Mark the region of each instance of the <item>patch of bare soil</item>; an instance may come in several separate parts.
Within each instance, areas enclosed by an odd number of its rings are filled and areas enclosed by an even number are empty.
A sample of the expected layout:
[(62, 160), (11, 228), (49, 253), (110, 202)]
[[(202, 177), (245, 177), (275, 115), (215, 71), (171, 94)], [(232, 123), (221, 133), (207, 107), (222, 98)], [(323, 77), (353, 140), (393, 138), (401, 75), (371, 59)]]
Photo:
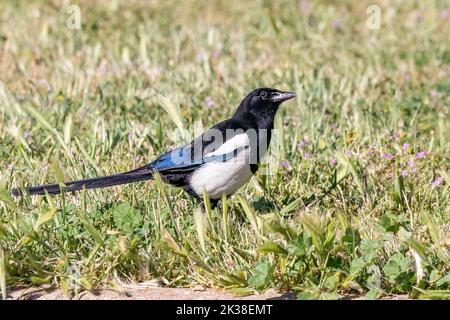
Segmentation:
[[(59, 289), (55, 289), (48, 286), (42, 286), (34, 288), (18, 288), (8, 293), (8, 299), (15, 300), (296, 300), (296, 294), (292, 292), (287, 292), (281, 293), (273, 289), (266, 290), (264, 293), (244, 296), (235, 295), (226, 291), (217, 289), (197, 288), (171, 288), (157, 287), (144, 284), (126, 285), (118, 290), (114, 290), (109, 288), (105, 288), (93, 291), (84, 291), (75, 296), (67, 296)], [(383, 299), (394, 300), (408, 300), (408, 295), (385, 296)], [(341, 300), (357, 300), (364, 299), (364, 296), (354, 295), (340, 296)]]
[(200, 288), (172, 288), (154, 287), (137, 285), (135, 286), (129, 286), (116, 290), (105, 288), (93, 291), (85, 291), (73, 297), (67, 296), (61, 290), (43, 286), (36, 288), (18, 289), (14, 290), (8, 294), (8, 299), (17, 300), (89, 300), (267, 300), (271, 299), (280, 300), (289, 300), (297, 298), (294, 293), (280, 293), (274, 290), (268, 290), (263, 293), (244, 296), (238, 296), (223, 290)]

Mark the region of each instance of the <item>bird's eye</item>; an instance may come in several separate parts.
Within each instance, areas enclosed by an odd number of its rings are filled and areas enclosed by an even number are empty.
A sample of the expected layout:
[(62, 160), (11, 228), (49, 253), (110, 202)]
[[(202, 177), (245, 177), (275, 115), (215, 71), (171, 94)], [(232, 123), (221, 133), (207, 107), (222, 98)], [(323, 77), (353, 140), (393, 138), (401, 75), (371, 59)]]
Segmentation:
[(266, 91), (262, 91), (261, 93), (260, 91), (260, 97), (264, 99), (265, 98), (267, 97), (267, 92)]

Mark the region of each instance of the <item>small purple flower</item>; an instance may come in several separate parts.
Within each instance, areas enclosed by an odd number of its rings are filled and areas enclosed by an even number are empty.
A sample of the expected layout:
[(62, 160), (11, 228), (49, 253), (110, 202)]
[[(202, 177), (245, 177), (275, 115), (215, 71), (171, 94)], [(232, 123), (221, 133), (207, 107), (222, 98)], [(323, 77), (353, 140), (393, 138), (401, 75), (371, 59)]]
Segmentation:
[(382, 156), (382, 158), (390, 160), (394, 157), (393, 156), (391, 153), (384, 153)]
[(410, 144), (408, 143), (404, 143), (402, 147), (402, 150), (405, 151), (410, 147)]
[(353, 152), (351, 150), (347, 150), (345, 153), (346, 156), (350, 158), (351, 157), (353, 156)]
[(309, 1), (305, 0), (301, 0), (298, 5), (299, 9), (302, 14), (306, 14), (309, 13), (310, 9), (311, 9), (311, 5), (310, 5)]
[(307, 140), (306, 139), (302, 139), (297, 145), (298, 150), (299, 149), (303, 147), (307, 144)]
[(311, 154), (308, 152), (304, 152), (303, 157), (304, 160), (309, 160), (311, 158)]
[(336, 165), (337, 161), (336, 157), (333, 156), (330, 160), (329, 162), (331, 166), (332, 164), (332, 166)]
[(432, 186), (433, 187), (437, 187), (441, 185), (443, 181), (443, 177), (441, 176), (439, 177), (433, 181)]
[(405, 177), (409, 174), (408, 173), (406, 170), (402, 170), (401, 172), (401, 176), (404, 177)]
[(417, 23), (421, 23), (423, 20), (423, 16), (420, 12), (416, 17), (416, 21)]
[(408, 161), (408, 165), (410, 169), (410, 173), (412, 173), (413, 174), (417, 172), (416, 168), (415, 167), (414, 158), (410, 158)]
[(436, 98), (438, 94), (436, 90), (432, 90), (430, 93), (430, 95), (432, 98)]
[(196, 60), (199, 61), (203, 61), (207, 60), (208, 56), (206, 52), (203, 50), (199, 50), (196, 55)]
[(215, 103), (214, 99), (210, 96), (207, 96), (204, 101), (205, 104), (207, 108), (211, 108), (214, 107)]
[(449, 10), (446, 9), (442, 11), (440, 15), (440, 18), (445, 20), (449, 18), (450, 14)]
[(151, 80), (153, 81), (157, 79), (161, 74), (162, 72), (162, 68), (160, 67), (152, 67), (148, 69), (146, 69), (146, 73)]
[(416, 158), (419, 159), (425, 158), (427, 155), (428, 154), (424, 151), (419, 151), (421, 152), (416, 153)]
[(212, 53), (212, 57), (215, 59), (219, 58), (220, 54), (220, 50), (214, 50)]
[(99, 65), (98, 66), (98, 70), (100, 74), (105, 74), (107, 70), (106, 71), (107, 67), (105, 61), (101, 61)]
[(292, 166), (290, 165), (289, 161), (285, 160), (280, 163), (280, 167), (288, 171), (291, 171), (292, 170)]
[(330, 127), (334, 130), (338, 129), (337, 128), (337, 124), (335, 123), (331, 124)]
[(340, 21), (335, 19), (335, 21), (334, 19), (331, 23), (332, 28), (336, 29), (340, 27), (341, 24)]

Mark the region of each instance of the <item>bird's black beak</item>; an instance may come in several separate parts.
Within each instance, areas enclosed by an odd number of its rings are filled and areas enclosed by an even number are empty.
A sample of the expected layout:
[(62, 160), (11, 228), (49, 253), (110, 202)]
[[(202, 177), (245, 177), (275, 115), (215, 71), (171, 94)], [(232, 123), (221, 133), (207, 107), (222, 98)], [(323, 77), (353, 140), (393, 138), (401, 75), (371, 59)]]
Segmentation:
[(271, 97), (271, 100), (274, 102), (282, 102), (296, 97), (296, 94), (292, 92), (285, 92), (279, 91), (279, 92)]

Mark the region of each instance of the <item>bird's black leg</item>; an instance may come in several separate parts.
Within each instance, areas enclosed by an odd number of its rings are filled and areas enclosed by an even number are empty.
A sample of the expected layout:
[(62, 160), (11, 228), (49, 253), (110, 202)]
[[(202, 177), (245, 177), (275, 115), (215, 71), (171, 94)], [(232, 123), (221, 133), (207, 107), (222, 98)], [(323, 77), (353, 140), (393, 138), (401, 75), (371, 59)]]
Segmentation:
[(210, 200), (211, 209), (214, 209), (218, 206), (219, 200), (215, 200), (211, 199)]

